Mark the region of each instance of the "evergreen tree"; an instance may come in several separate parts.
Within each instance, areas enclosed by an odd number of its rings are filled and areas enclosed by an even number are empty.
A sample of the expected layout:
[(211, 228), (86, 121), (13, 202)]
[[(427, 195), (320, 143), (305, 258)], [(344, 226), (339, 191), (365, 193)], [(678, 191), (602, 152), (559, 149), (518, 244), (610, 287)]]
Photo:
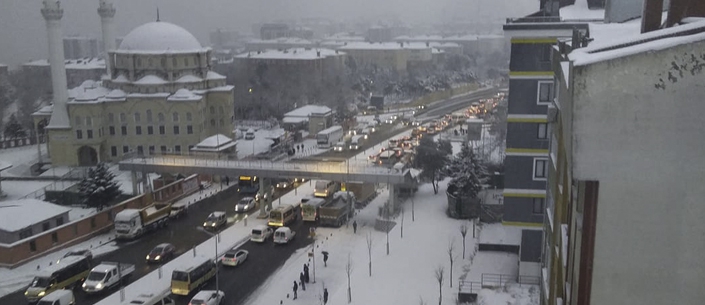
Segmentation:
[(21, 138), (26, 136), (26, 132), (22, 126), (19, 122), (14, 114), (10, 117), (8, 124), (5, 126), (4, 133), (4, 137), (7, 138), (12, 139)]
[(79, 183), (80, 191), (83, 195), (83, 199), (85, 204), (91, 207), (95, 207), (100, 210), (118, 197), (121, 193), (118, 182), (115, 179), (115, 174), (109, 171), (108, 165), (105, 163), (100, 163), (94, 168), (89, 169), (88, 176)]
[(416, 156), (414, 160), (416, 167), (422, 170), (420, 177), (423, 179), (429, 180), (432, 184), (434, 190), (434, 194), (438, 194), (438, 181), (442, 179), (443, 173), (443, 169), (445, 168), (448, 161), (448, 153), (441, 149), (441, 145), (438, 143), (433, 141), (432, 137), (425, 137), (421, 139), (416, 151)]
[(467, 143), (463, 143), (460, 153), (449, 161), (445, 171), (452, 179), (449, 183), (449, 188), (457, 190), (460, 195), (476, 198), (478, 193), (483, 189), (483, 185), (488, 181), (488, 175), (485, 167), (481, 160), (476, 155), (471, 147)]

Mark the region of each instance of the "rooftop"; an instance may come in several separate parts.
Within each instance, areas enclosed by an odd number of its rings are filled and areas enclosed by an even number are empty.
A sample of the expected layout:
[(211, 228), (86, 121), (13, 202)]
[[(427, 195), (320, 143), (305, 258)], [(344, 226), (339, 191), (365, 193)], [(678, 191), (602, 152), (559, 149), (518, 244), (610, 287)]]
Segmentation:
[(270, 49), (259, 52), (249, 52), (237, 55), (236, 58), (268, 59), (278, 59), (301, 60), (313, 60), (333, 56), (341, 56), (346, 54), (344, 53), (329, 49), (295, 48), (291, 48), (293, 49), (277, 50)]
[(380, 43), (360, 42), (351, 42), (338, 48), (344, 50), (389, 50), (412, 49), (426, 49), (430, 48), (423, 44), (415, 44), (391, 42)]
[(38, 223), (69, 212), (70, 208), (63, 207), (58, 205), (47, 202), (34, 199), (20, 199), (0, 202), (0, 230), (10, 232), (14, 232)]
[(182, 27), (166, 22), (158, 21), (144, 24), (134, 29), (124, 37), (117, 51), (117, 52), (140, 53), (191, 53), (200, 52), (206, 50), (193, 35)]
[(309, 117), (312, 113), (320, 114), (324, 114), (328, 113), (332, 111), (329, 107), (325, 106), (315, 105), (306, 105), (291, 111), (285, 114), (284, 113), (284, 117)]
[[(68, 70), (94, 69), (106, 69), (104, 59), (96, 58), (85, 58), (83, 59), (75, 59), (65, 60), (65, 68)], [(30, 67), (40, 67), (44, 66), (48, 67), (50, 66), (49, 62), (45, 59), (41, 59), (28, 62), (23, 64), (23, 66)]]

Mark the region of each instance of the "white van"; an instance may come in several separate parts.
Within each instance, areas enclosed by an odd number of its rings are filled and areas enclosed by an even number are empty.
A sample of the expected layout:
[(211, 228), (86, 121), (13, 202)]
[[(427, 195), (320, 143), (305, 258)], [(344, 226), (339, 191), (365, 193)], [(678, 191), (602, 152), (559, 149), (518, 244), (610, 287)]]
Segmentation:
[(67, 289), (59, 289), (43, 297), (36, 305), (75, 305), (75, 298), (72, 291)]
[(261, 243), (265, 241), (273, 235), (273, 229), (267, 226), (263, 225), (258, 225), (253, 228), (251, 232), (250, 240), (254, 242), (258, 242)]
[(274, 243), (279, 244), (285, 244), (287, 243), (295, 237), (296, 232), (292, 231), (289, 227), (279, 227), (274, 233)]
[(167, 295), (159, 294), (141, 294), (131, 300), (129, 304), (144, 305), (175, 305), (176, 303), (172, 298)]
[(251, 140), (255, 139), (255, 131), (252, 129), (248, 129), (245, 133), (245, 140)]

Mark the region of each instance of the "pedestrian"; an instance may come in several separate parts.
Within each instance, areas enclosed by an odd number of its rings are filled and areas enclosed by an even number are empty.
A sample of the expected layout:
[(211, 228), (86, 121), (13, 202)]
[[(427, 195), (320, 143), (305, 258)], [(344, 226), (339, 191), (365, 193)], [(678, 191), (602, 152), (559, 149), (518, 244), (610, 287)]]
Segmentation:
[(200, 189), (199, 193), (202, 193), (204, 189), (204, 188), (203, 184), (200, 184), (199, 182), (199, 191)]
[(226, 186), (228, 186), (230, 181), (230, 180), (229, 176), (226, 176), (225, 178), (226, 182)]
[(354, 234), (356, 234), (357, 228), (357, 223), (355, 220), (353, 223)]
[(328, 254), (330, 254), (326, 251), (323, 251), (322, 253), (323, 255), (324, 267), (327, 267)]
[(324, 288), (323, 299), (324, 304), (326, 304), (328, 299), (328, 293), (327, 288)]
[(308, 264), (304, 264), (304, 271), (303, 269), (304, 273), (305, 281), (307, 283), (309, 283), (310, 278), (309, 275), (309, 269)]
[(304, 272), (301, 272), (299, 277), (300, 281), (300, 284), (303, 292), (304, 291), (306, 290), (305, 280), (305, 277), (303, 273)]
[(293, 290), (293, 300), (296, 300), (297, 299), (297, 295), (298, 285), (296, 281), (294, 281)]

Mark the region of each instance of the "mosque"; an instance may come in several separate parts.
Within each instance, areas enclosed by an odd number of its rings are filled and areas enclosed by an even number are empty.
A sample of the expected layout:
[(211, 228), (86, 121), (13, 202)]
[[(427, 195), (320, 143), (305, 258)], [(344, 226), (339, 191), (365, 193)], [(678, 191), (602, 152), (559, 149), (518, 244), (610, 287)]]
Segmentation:
[(47, 147), (52, 164), (68, 166), (91, 166), (104, 161), (118, 161), (126, 155), (175, 154), (186, 153), (204, 139), (219, 134), (231, 136), (233, 129), (234, 90), (232, 86), (227, 86), (225, 77), (211, 70), (211, 49), (202, 46), (192, 34), (177, 25), (157, 20), (137, 27), (125, 36), (118, 47), (114, 47), (113, 20), (116, 11), (110, 0), (100, 0), (98, 11), (101, 18), (103, 38), (106, 52), (106, 73), (99, 82), (85, 81), (81, 86), (68, 90), (66, 84), (60, 19), (63, 15), (63, 10), (57, 0), (43, 0), (42, 14), (47, 25), (52, 82), (54, 97), (52, 105), (43, 108), (32, 115), (38, 130), (44, 129), (47, 137)]

